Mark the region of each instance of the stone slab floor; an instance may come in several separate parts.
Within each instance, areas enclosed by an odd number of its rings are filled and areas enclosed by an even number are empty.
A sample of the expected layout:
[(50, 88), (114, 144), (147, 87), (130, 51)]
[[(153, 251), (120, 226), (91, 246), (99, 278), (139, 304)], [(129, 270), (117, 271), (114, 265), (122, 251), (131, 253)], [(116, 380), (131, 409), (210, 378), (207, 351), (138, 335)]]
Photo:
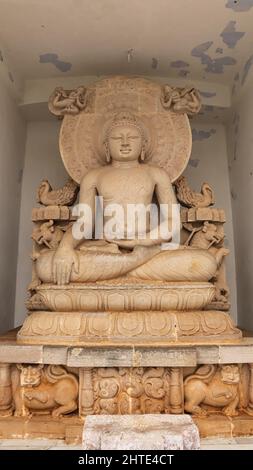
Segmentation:
[[(82, 450), (81, 445), (68, 445), (62, 440), (34, 439), (7, 439), (5, 440), (0, 440), (0, 450), (10, 450), (8, 451), (17, 450)], [(227, 438), (206, 438), (201, 440), (201, 450), (253, 450), (253, 436), (249, 437)]]

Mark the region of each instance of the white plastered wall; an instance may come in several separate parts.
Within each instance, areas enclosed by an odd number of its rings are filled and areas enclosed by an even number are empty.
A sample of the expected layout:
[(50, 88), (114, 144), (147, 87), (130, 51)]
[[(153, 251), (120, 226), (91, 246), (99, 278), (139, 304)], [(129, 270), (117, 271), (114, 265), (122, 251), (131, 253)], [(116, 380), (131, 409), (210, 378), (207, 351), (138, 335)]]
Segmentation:
[(238, 323), (242, 328), (253, 331), (253, 244), (252, 240), (253, 226), (253, 132), (252, 128), (253, 116), (253, 76), (248, 80), (247, 87), (242, 92), (239, 98), (235, 104), (231, 113), (231, 119), (227, 131), (230, 182), (231, 188), (235, 244), (235, 253), (237, 276), (238, 318)]
[(225, 233), (226, 237), (225, 242), (225, 246), (231, 251), (225, 262), (226, 266), (227, 278), (230, 291), (231, 315), (236, 322), (237, 320), (236, 276), (235, 265), (234, 240), (232, 214), (228, 168), (227, 155), (226, 130), (222, 124), (206, 123), (204, 124), (199, 122), (193, 121), (191, 126), (193, 134), (193, 145), (191, 158), (184, 174), (188, 178), (190, 185), (194, 190), (199, 191), (200, 187), (203, 182), (208, 182), (214, 190), (215, 198), (215, 207), (224, 209), (226, 216)]
[(54, 121), (41, 121), (29, 122), (27, 128), (27, 137), (25, 155), (25, 161), (23, 177), (20, 217), (18, 253), (16, 289), (15, 322), (16, 327), (22, 323), (26, 314), (25, 305), (25, 301), (27, 297), (27, 287), (31, 280), (32, 264), (30, 256), (32, 249), (32, 239), (31, 241), (32, 227), (31, 216), (32, 208), (37, 206), (36, 199), (36, 194), (38, 186), (42, 179), (48, 179), (54, 188), (63, 186), (68, 176), (63, 165), (58, 148), (58, 136), (60, 125), (59, 121)]
[(19, 217), (22, 176), (26, 135), (26, 124), (23, 119), (16, 103), (5, 83), (0, 79), (0, 218), (1, 222), (0, 239), (0, 332), (3, 332), (13, 327), (14, 321), (14, 315), (16, 279), (19, 227)]

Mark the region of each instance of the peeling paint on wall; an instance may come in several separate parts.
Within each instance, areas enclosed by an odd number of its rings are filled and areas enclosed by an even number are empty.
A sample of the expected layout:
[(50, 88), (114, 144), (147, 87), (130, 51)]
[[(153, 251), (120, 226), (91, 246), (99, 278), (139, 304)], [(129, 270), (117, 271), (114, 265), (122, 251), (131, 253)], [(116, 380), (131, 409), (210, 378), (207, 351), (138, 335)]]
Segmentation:
[(192, 131), (192, 140), (195, 141), (201, 141), (205, 140), (209, 138), (214, 134), (216, 133), (216, 129), (204, 130), (198, 130), (195, 128), (193, 128)]
[(186, 77), (189, 73), (190, 75), (190, 71), (188, 70), (180, 70), (178, 74), (179, 77)]
[(235, 24), (236, 26), (236, 21), (230, 21), (224, 29), (220, 35), (222, 37), (223, 41), (228, 47), (234, 49), (238, 41), (242, 39), (242, 38), (245, 34), (245, 32), (242, 32), (236, 31)]
[(152, 61), (151, 66), (153, 69), (157, 69), (158, 67), (158, 59), (156, 58), (152, 58)]
[(192, 157), (189, 161), (189, 165), (194, 168), (197, 168), (199, 164), (200, 160), (201, 159), (192, 159)]
[(235, 65), (237, 60), (232, 57), (228, 56), (213, 59), (205, 52), (212, 46), (213, 42), (214, 41), (208, 41), (206, 42), (201, 44), (193, 48), (191, 52), (191, 55), (200, 59), (202, 64), (206, 65), (205, 71), (208, 72), (218, 74), (222, 74), (224, 71), (224, 66), (229, 65)]
[(200, 91), (199, 90), (199, 94), (203, 97), (207, 98), (211, 98), (215, 96), (216, 96), (216, 92)]
[(40, 63), (52, 63), (56, 68), (62, 72), (66, 72), (70, 70), (72, 66), (72, 64), (68, 62), (66, 62), (59, 60), (58, 55), (59, 54), (53, 53), (45, 53), (41, 55), (40, 56)]
[(216, 50), (216, 53), (219, 54), (223, 54), (223, 48), (218, 47)]
[(191, 54), (194, 57), (199, 57), (201, 58), (206, 51), (213, 45), (213, 41), (208, 41), (206, 42), (201, 44), (197, 46), (192, 49)]
[(253, 64), (253, 54), (252, 57), (251, 55), (245, 64), (243, 68), (241, 83), (243, 86), (245, 82), (249, 72)]
[(227, 7), (225, 8), (230, 8), (236, 12), (242, 12), (249, 11), (253, 6), (253, 0), (228, 0), (225, 6)]
[(186, 62), (182, 60), (178, 60), (176, 61), (172, 61), (170, 64), (171, 67), (176, 68), (182, 68), (189, 67), (189, 63)]

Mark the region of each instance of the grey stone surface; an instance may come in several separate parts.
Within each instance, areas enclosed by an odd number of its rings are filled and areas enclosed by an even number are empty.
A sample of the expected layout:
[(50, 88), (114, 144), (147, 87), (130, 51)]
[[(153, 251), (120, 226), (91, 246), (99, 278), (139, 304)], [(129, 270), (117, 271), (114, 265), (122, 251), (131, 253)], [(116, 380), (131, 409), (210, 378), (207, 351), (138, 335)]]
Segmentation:
[(189, 415), (151, 415), (123, 415), (119, 416), (105, 415), (88, 416), (86, 419), (83, 432), (83, 449), (86, 450), (196, 450), (200, 448), (200, 441), (198, 429)]
[[(81, 445), (66, 444), (64, 440), (56, 439), (57, 440), (51, 439), (0, 439), (0, 450), (11, 450), (9, 451), (18, 450), (80, 450), (81, 452), (82, 448)], [(200, 450), (253, 450), (253, 436), (248, 437), (224, 438), (207, 438), (201, 439), (200, 446)]]
[(238, 363), (249, 363), (253, 362), (253, 337), (246, 337), (241, 340), (228, 343), (219, 344), (210, 342), (197, 344), (188, 343), (174, 344), (168, 343), (168, 345), (160, 346), (153, 345), (149, 346), (114, 346), (94, 345), (87, 347), (53, 346), (31, 345), (24, 345), (13, 343), (2, 343), (0, 350), (0, 363), (9, 363), (60, 364), (75, 367), (182, 367), (193, 367), (199, 364)]

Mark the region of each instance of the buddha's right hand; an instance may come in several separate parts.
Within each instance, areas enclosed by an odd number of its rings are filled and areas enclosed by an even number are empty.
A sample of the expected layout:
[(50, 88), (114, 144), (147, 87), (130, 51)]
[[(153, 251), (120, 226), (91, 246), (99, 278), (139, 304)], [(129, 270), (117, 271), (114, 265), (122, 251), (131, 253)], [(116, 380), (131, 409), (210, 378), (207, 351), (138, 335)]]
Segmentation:
[(53, 281), (55, 284), (62, 285), (68, 284), (70, 280), (70, 276), (73, 268), (77, 274), (79, 270), (79, 262), (77, 254), (73, 249), (68, 247), (64, 248), (59, 247), (54, 255), (52, 267)]

